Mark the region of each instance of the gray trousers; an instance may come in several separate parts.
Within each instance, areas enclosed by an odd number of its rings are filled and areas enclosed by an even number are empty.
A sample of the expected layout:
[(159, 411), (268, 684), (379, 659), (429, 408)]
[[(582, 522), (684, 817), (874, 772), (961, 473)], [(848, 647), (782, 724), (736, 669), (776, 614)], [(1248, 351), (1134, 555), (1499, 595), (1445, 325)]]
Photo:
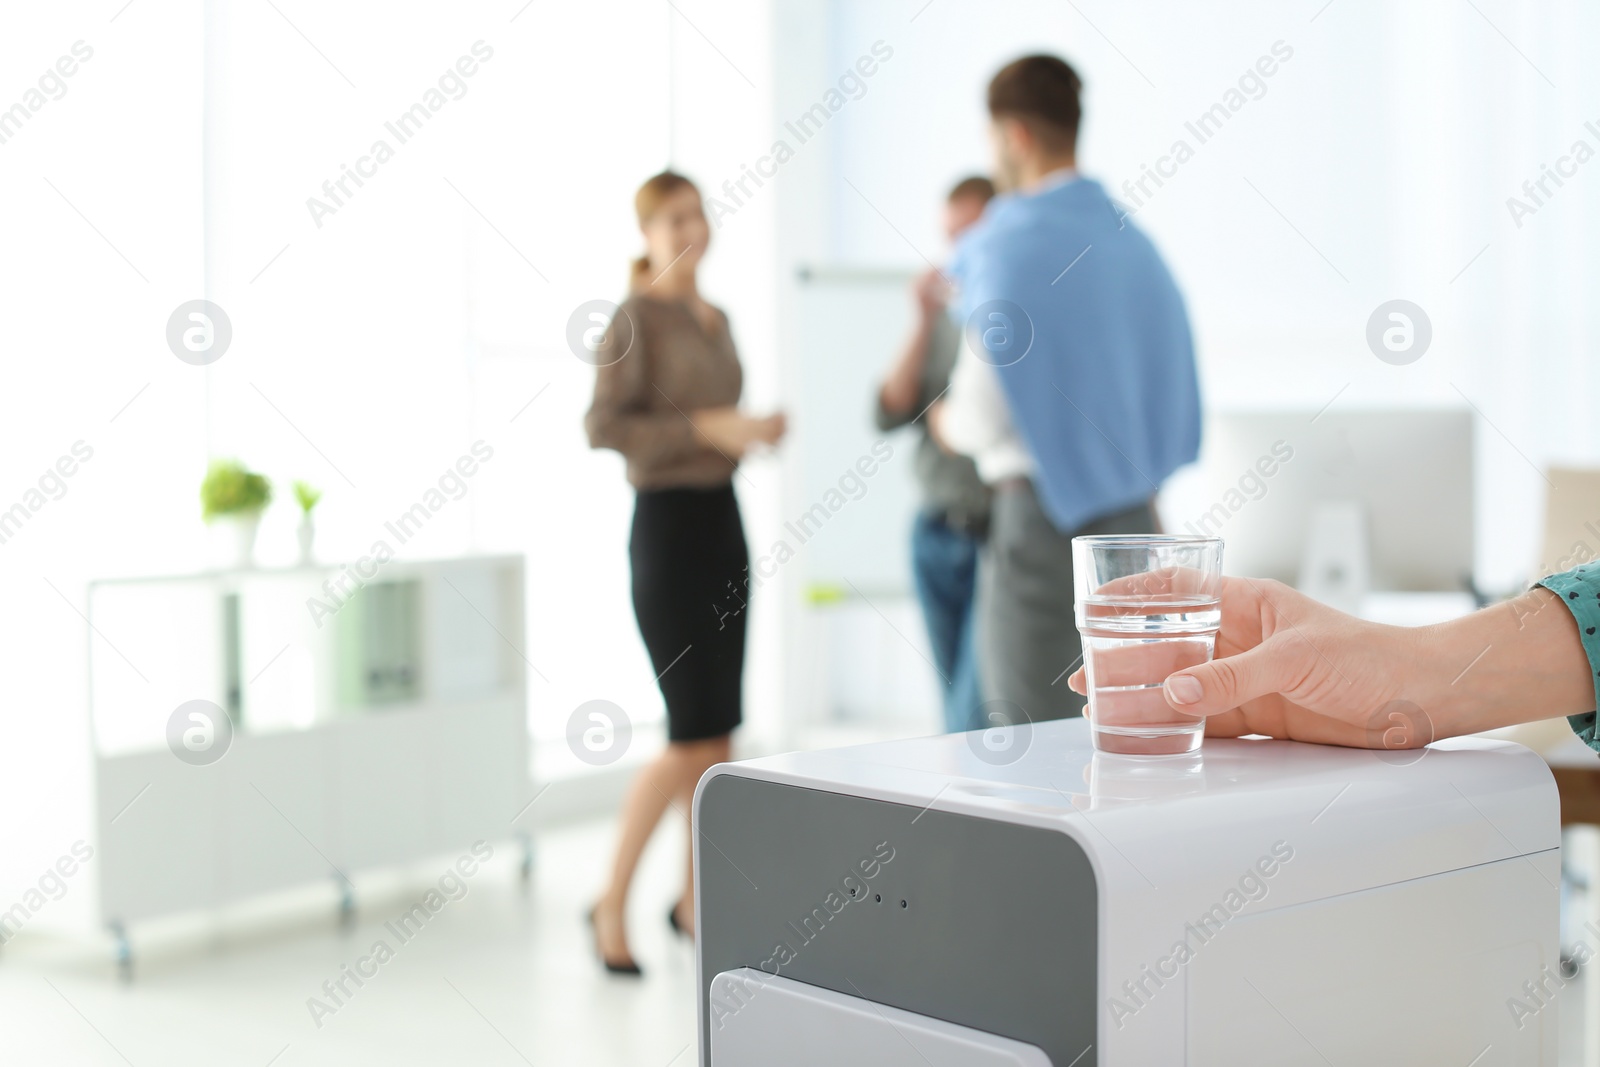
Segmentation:
[[(1018, 706), (1028, 722), (1081, 716), (1087, 699), (1069, 690), (1066, 678), (1081, 664), (1082, 644), (1075, 623), (1071, 540), (1075, 535), (1153, 533), (1158, 527), (1148, 502), (1092, 521), (1069, 533), (1058, 530), (1044, 512), (1030, 481), (1018, 480), (1001, 486), (994, 495), (988, 539), (980, 562), (977, 616), (979, 661), (984, 701), (1004, 701)], [(1017, 711), (1003, 706), (982, 709), (986, 721), (994, 711), (1013, 722)]]

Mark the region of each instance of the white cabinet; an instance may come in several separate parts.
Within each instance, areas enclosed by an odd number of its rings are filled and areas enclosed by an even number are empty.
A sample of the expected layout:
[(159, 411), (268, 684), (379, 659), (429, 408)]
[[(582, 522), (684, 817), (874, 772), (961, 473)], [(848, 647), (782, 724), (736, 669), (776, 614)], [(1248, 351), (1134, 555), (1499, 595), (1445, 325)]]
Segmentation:
[[(120, 653), (98, 642), (90, 652), (99, 918), (115, 929), (147, 917), (219, 905), (314, 880), (354, 878), (355, 872), (465, 850), (474, 841), (514, 837), (511, 820), (529, 799), (522, 558), (474, 557), (430, 562), (389, 562), (361, 588), (335, 602), (323, 586), (347, 571), (307, 568), (96, 582), (90, 587), (90, 619), (118, 639)], [(208, 700), (220, 720), (215, 748), (196, 754), (169, 740), (169, 721), (180, 704)], [(334, 606), (331, 616), (310, 603)]]

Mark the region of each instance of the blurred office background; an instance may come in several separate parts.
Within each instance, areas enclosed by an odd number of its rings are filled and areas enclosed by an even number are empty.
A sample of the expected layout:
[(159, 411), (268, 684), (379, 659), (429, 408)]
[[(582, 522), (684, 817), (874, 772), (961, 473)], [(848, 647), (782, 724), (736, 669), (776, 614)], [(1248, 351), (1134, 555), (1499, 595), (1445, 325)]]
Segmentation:
[[(619, 300), (639, 242), (631, 199), (641, 179), (671, 163), (718, 200), (702, 291), (731, 315), (752, 408), (786, 408), (792, 435), (737, 478), (753, 558), (787, 538), (796, 552), (755, 590), (741, 753), (934, 731), (938, 702), (908, 575), (911, 438), (802, 546), (786, 531), (874, 447), (872, 391), (911, 321), (910, 278), (943, 255), (937, 209), (954, 180), (989, 168), (983, 88), (998, 65), (1030, 50), (1063, 53), (1087, 83), (1079, 162), (1155, 237), (1184, 289), (1196, 332), (1208, 418), (1206, 457), (1162, 493), (1166, 527), (1206, 522), (1241, 550), (1230, 565), (1295, 580), (1318, 531), (1334, 540), (1327, 567), (1370, 574), (1354, 608), (1401, 621), (1431, 621), (1513, 590), (1569, 554), (1600, 555), (1600, 426), (1589, 411), (1597, 389), (1600, 76), (1588, 56), (1600, 10), (1577, 2), (1042, 3), (1025, 0), (712, 0), (309, 5), (293, 0), (110, 0), (0, 13), (0, 108), (23, 102), (0, 147), (5, 364), (0, 509), (25, 506), (0, 548), (0, 641), (7, 667), (0, 906), (19, 899), (77, 839), (101, 850), (0, 952), (0, 980), (23, 1063), (157, 1062), (407, 1060), (408, 1040), (450, 1042), (481, 1063), (564, 1056), (619, 1063), (691, 1061), (691, 954), (656, 930), (638, 938), (653, 975), (637, 988), (605, 984), (576, 916), (599, 884), (611, 813), (627, 771), (663, 744), (661, 701), (630, 610), (625, 548), (631, 499), (617, 455), (589, 451), (581, 427), (594, 373), (569, 344), (569, 317), (587, 300)], [(279, 753), (289, 811), (241, 813), (262, 789), (168, 798), (113, 756), (167, 755), (161, 733), (174, 707), (199, 697), (229, 706), (246, 735), (365, 729), (363, 757)], [(302, 1004), (349, 954), (327, 910), (353, 898), (357, 929), (461, 852), (494, 811), (496, 856), (435, 944), (319, 1030)], [(218, 577), (196, 493), (208, 459), (237, 456), (277, 485), (254, 552), (262, 576)], [(152, 842), (235, 834), (234, 866), (117, 887), (97, 835), (143, 818)], [(362, 631), (354, 612), (325, 633), (297, 605), (384, 540), (407, 632)], [(203, 297), (227, 311), (231, 346), (204, 368), (176, 360), (164, 332), (174, 308)], [(597, 766), (569, 743), (573, 711), (595, 699), (620, 707), (632, 727), (624, 756)], [(1368, 343), (1369, 319), (1396, 299), (1422, 310), (1431, 340), (1412, 362), (1384, 361)], [(677, 885), (670, 839), (653, 847), (636, 926), (653, 929)], [(403, 544), (388, 530), (478, 443), (489, 449)], [(298, 572), (293, 480), (317, 485), (315, 568)], [(444, 714), (468, 705), (489, 717), (471, 731), (449, 718), (402, 739), (384, 715)], [(382, 840), (344, 878), (337, 828), (361, 821)], [(383, 137), (394, 153), (336, 199), (327, 190)], [(435, 89), (444, 101), (402, 144), (385, 128)], [(109, 938), (107, 899), (135, 899), (151, 921)], [(341, 759), (380, 766), (336, 795), (317, 776)], [(26, 494), (80, 442), (93, 452), (33, 504)], [(117, 947), (145, 958), (127, 1000), (112, 982)], [(1281, 441), (1297, 455), (1267, 477), (1249, 471)], [(76, 60), (33, 107), (26, 95), (66, 55)], [(436, 778), (418, 786), (407, 761), (426, 754)], [(337, 688), (354, 655), (362, 691)], [(517, 873), (532, 842), (531, 889)]]

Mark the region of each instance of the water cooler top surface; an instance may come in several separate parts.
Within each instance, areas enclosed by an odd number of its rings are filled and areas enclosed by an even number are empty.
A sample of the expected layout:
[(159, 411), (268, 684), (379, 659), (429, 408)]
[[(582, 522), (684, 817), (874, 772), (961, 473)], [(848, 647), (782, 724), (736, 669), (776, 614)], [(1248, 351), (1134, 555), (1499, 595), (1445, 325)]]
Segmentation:
[(1057, 828), (1076, 837), (1106, 876), (1154, 885), (1223, 875), (1278, 845), (1297, 850), (1296, 877), (1305, 900), (1559, 848), (1559, 802), (1551, 774), (1541, 758), (1517, 744), (1480, 738), (1452, 738), (1421, 749), (1372, 751), (1262, 739), (1208, 739), (1194, 756), (1151, 758), (1094, 753), (1085, 720), (1073, 719), (1015, 728), (1010, 738), (979, 731), (773, 756), (722, 766), (713, 771), (991, 819)]

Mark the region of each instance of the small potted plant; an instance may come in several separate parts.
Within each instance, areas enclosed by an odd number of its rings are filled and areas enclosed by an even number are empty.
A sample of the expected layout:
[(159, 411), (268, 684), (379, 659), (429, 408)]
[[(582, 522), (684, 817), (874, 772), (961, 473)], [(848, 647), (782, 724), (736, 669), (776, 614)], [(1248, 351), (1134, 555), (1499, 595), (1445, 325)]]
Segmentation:
[(226, 565), (245, 569), (253, 565), (253, 551), (261, 514), (272, 499), (271, 482), (263, 475), (249, 470), (237, 460), (214, 460), (209, 466), (200, 490), (203, 519), (215, 529), (225, 531), (226, 542), (222, 554)]
[(322, 492), (303, 481), (295, 481), (292, 487), (297, 502), (301, 509), (302, 516), (297, 531), (299, 551), (299, 562), (301, 566), (310, 566), (313, 562), (313, 551), (314, 529), (312, 511), (322, 497)]

